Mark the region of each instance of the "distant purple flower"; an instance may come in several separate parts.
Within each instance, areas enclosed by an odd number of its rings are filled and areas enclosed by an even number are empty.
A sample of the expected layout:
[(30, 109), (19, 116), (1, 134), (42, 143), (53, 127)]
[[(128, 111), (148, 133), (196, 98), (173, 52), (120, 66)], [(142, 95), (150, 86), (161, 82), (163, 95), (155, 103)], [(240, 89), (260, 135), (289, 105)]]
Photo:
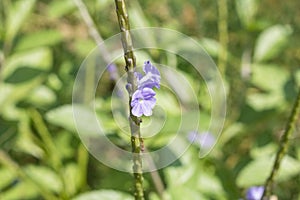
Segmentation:
[(135, 75), (138, 81), (138, 89), (145, 88), (145, 87), (150, 88), (157, 87), (155, 88), (160, 88), (160, 78), (161, 80), (160, 74), (158, 70), (155, 66), (152, 65), (150, 61), (147, 61), (144, 63), (143, 70), (145, 73), (144, 77), (141, 73), (137, 72), (135, 72)]
[(189, 141), (196, 144), (200, 147), (204, 149), (209, 149), (214, 145), (216, 140), (215, 136), (208, 132), (199, 133), (196, 131), (193, 131), (189, 132), (187, 137)]
[(154, 97), (156, 93), (150, 88), (143, 88), (143, 89), (135, 91), (132, 97), (131, 104), (132, 110), (132, 114), (138, 117), (140, 117), (143, 115), (148, 116), (152, 115), (152, 110), (155, 105), (156, 101), (156, 100)]
[(260, 200), (263, 195), (264, 191), (264, 187), (262, 186), (253, 186), (255, 187), (251, 187), (247, 190), (246, 195), (246, 199), (249, 200)]
[(115, 81), (117, 80), (119, 76), (118, 71), (116, 65), (112, 63), (113, 64), (109, 64), (107, 68), (108, 71), (110, 76), (110, 79)]

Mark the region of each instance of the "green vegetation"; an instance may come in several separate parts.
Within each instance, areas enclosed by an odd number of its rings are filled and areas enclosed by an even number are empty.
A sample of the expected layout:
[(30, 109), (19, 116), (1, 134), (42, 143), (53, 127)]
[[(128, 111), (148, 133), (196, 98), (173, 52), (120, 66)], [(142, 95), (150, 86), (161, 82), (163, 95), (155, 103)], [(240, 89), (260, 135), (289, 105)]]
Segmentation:
[[(152, 26), (174, 29), (191, 37), (202, 45), (220, 68), (227, 91), (227, 115), (224, 129), (213, 150), (206, 157), (199, 159), (199, 145), (193, 144), (179, 160), (155, 173), (144, 173), (144, 191), (146, 200), (170, 199), (215, 200), (233, 200), (245, 197), (245, 190), (250, 186), (264, 185), (272, 170), (274, 159), (300, 89), (300, 28), (299, 1), (253, 0), (212, 1), (208, 0), (142, 0), (127, 0), (127, 7), (131, 29)], [(133, 175), (107, 167), (90, 155), (78, 136), (72, 113), (72, 93), (76, 74), (82, 62), (97, 43), (119, 33), (118, 21), (113, 0), (83, 0), (94, 23), (89, 25), (73, 0), (0, 0), (0, 183), (0, 200), (71, 199), (78, 200), (133, 199)], [(300, 200), (300, 116), (295, 116), (293, 125), (295, 127), (288, 140), (289, 144), (274, 181), (272, 193), (282, 200)], [(201, 114), (199, 131), (205, 131), (209, 123), (211, 107), (210, 97), (206, 92), (206, 85), (180, 57), (163, 54), (159, 50), (135, 54), (138, 63), (144, 62), (144, 58), (151, 58), (154, 62), (172, 66), (182, 73), (192, 85), (197, 97)], [(105, 133), (114, 144), (131, 151), (130, 138), (116, 124), (110, 112), (112, 99), (111, 95), (115, 82), (109, 78), (109, 74), (105, 72), (101, 80), (102, 85), (96, 91), (96, 104), (97, 117), (101, 118)], [(180, 112), (176, 106), (177, 100), (173, 94), (161, 92), (156, 97), (169, 116), (160, 134), (144, 141), (146, 148), (151, 151), (166, 145), (175, 133), (181, 119)], [(84, 114), (79, 126), (88, 127), (88, 134), (94, 135), (96, 128), (89, 126), (91, 111), (81, 107), (74, 107)], [(123, 57), (115, 62), (120, 75), (125, 74)], [(91, 36), (91, 28), (96, 28), (97, 34)], [(186, 49), (183, 43), (178, 43), (178, 48)]]

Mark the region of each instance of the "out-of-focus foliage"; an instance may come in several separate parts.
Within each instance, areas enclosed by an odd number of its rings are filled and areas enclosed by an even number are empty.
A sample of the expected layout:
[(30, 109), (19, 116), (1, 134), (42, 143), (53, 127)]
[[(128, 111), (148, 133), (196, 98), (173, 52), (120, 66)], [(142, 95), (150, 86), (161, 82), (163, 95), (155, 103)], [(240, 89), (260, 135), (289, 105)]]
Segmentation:
[[(87, 27), (72, 0), (0, 0), (0, 173), (0, 200), (33, 199), (72, 199), (76, 200), (107, 199), (132, 199), (132, 175), (107, 168), (90, 156), (77, 135), (72, 114), (72, 91), (76, 73), (82, 61), (96, 45), (89, 35)], [(203, 159), (198, 159), (199, 146), (193, 145), (175, 164), (158, 171), (165, 187), (164, 193), (165, 199), (211, 199), (238, 199), (243, 197), (247, 186), (262, 185), (270, 172), (272, 161), (278, 148), (278, 143), (300, 86), (300, 28), (299, 1), (257, 0), (237, 0), (228, 2), (228, 26), (229, 36), (226, 81), (229, 90), (231, 84), (242, 83), (233, 87), (242, 87), (243, 93), (232, 95), (233, 99), (237, 97), (242, 101), (228, 108), (235, 111), (236, 117), (227, 124), (213, 151)], [(217, 63), (221, 46), (219, 42), (217, 1), (177, 0), (128, 0), (128, 9), (132, 28), (151, 26), (175, 29), (192, 37), (201, 44)], [(297, 128), (290, 143), (290, 148), (282, 164), (274, 190), (279, 199), (300, 200), (300, 166), (300, 129), (298, 120)], [(165, 56), (156, 51), (145, 55), (136, 54), (139, 60), (150, 57), (157, 62), (176, 67), (189, 82), (197, 93), (201, 111), (201, 121), (199, 131), (205, 130), (209, 124), (211, 104), (204, 82), (198, 79), (190, 68), (185, 67), (187, 63), (175, 56)], [(105, 85), (99, 88), (97, 99), (97, 115), (103, 121), (106, 133), (115, 136), (115, 143), (126, 148), (130, 149), (129, 137), (124, 136), (110, 114), (111, 91), (114, 83), (105, 75)], [(105, 40), (119, 31), (113, 0), (84, 0), (99, 32)], [(149, 150), (156, 149), (167, 144), (172, 137), (181, 119), (174, 95), (166, 92), (157, 93), (157, 97), (167, 113), (169, 118), (160, 134), (144, 142)], [(88, 125), (89, 119), (93, 114), (90, 109), (80, 106), (74, 106), (83, 114), (83, 121), (79, 124), (92, 136), (97, 128)], [(159, 196), (150, 175), (145, 174), (145, 191), (147, 199), (156, 200)], [(178, 43), (176, 48), (186, 50), (184, 43)], [(124, 74), (122, 60), (119, 64), (119, 73)], [(177, 84), (178, 90), (186, 90)], [(150, 42), (152, 38), (144, 38)], [(233, 75), (232, 71), (240, 72)]]

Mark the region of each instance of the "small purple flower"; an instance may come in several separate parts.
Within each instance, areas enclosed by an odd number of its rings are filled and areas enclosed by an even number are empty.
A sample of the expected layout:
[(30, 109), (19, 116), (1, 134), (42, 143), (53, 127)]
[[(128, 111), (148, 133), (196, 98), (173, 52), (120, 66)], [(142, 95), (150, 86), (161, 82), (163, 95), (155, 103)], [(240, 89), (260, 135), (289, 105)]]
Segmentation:
[(262, 198), (264, 191), (264, 187), (262, 186), (253, 186), (255, 187), (251, 187), (247, 190), (246, 195), (246, 199), (249, 200), (260, 200)]
[(142, 88), (144, 89), (139, 89), (134, 92), (132, 96), (131, 104), (132, 110), (132, 114), (138, 117), (140, 117), (143, 115), (148, 116), (152, 115), (152, 110), (155, 105), (156, 101), (156, 100), (154, 97), (156, 93), (150, 88)]
[(144, 63), (143, 70), (145, 73), (144, 77), (141, 73), (137, 72), (135, 72), (135, 75), (138, 81), (138, 89), (145, 88), (145, 87), (150, 88), (157, 87), (155, 88), (160, 88), (160, 78), (161, 80), (160, 74), (158, 70), (155, 66), (152, 65), (150, 61), (147, 61)]
[(208, 132), (199, 133), (196, 131), (192, 131), (190, 132), (189, 132), (187, 137), (190, 142), (193, 143), (197, 144), (200, 147), (204, 149), (210, 149), (215, 143), (216, 139), (214, 135)]
[(107, 68), (107, 69), (109, 73), (111, 81), (112, 80), (117, 81), (117, 80), (119, 76), (118, 71), (116, 65), (112, 63), (113, 64), (109, 64)]

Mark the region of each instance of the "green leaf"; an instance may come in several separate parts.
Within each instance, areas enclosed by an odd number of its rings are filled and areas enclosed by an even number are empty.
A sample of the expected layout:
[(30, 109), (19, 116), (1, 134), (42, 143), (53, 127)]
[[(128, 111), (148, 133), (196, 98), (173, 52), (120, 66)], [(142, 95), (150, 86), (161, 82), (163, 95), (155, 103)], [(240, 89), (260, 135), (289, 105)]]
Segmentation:
[[(97, 123), (91, 123), (91, 122), (96, 120), (95, 118), (96, 116), (92, 109), (82, 105), (77, 105), (73, 104), (73, 108), (72, 105), (65, 105), (52, 110), (46, 113), (46, 118), (48, 122), (55, 125), (60, 126), (66, 129), (75, 133), (77, 132), (77, 128), (80, 132), (80, 133), (84, 132), (85, 134), (90, 135), (99, 134), (99, 128)], [(81, 118), (76, 121), (76, 125), (74, 119), (73, 115), (73, 111), (75, 113), (77, 117), (80, 113), (80, 117)]]
[(298, 70), (295, 74), (295, 78), (298, 85), (299, 87), (300, 85), (300, 70)]
[(236, 0), (236, 7), (238, 15), (241, 21), (244, 26), (249, 27), (253, 24), (255, 19), (254, 19), (257, 12), (258, 4), (258, 0)]
[(14, 1), (14, 3), (9, 9), (8, 20), (7, 18), (6, 25), (6, 41), (11, 41), (15, 36), (19, 30), (23, 23), (27, 18), (34, 6), (35, 2), (35, 0), (17, 0), (19, 1)]
[(5, 82), (13, 84), (17, 84), (29, 81), (34, 78), (42, 74), (43, 72), (42, 70), (35, 68), (28, 67), (24, 66), (25, 67), (20, 67), (18, 68), (11, 74), (7, 77), (6, 76)]
[[(255, 185), (263, 185), (271, 172), (273, 165), (274, 161), (274, 157), (270, 158), (269, 156), (267, 157), (259, 157), (259, 158), (252, 161), (242, 169), (237, 178), (237, 185), (240, 187), (245, 187), (243, 188), (249, 187)], [(277, 177), (275, 177), (278, 182), (287, 180), (292, 177), (296, 175), (300, 172), (300, 161), (288, 156), (285, 156), (280, 166), (279, 173)]]
[(263, 91), (255, 91), (251, 93), (247, 96), (247, 100), (248, 104), (256, 110), (261, 110), (270, 109), (276, 107), (281, 107), (285, 105), (284, 84), (288, 81), (289, 77), (288, 72), (284, 68), (280, 66), (270, 65), (260, 65), (254, 64), (252, 70), (253, 68), (253, 73), (251, 83)]
[(78, 166), (74, 163), (70, 163), (72, 164), (68, 164), (64, 169), (64, 174), (63, 172), (64, 179), (67, 184), (65, 184), (66, 188), (65, 189), (69, 196), (71, 196), (75, 194), (77, 190), (77, 188), (79, 184), (79, 171)]
[(48, 13), (48, 15), (52, 18), (58, 18), (70, 13), (77, 8), (76, 7), (76, 6), (72, 0), (62, 0), (58, 1), (52, 1), (49, 6)]
[(95, 49), (96, 45), (94, 41), (90, 39), (76, 39), (74, 43), (73, 42), (74, 48), (74, 49), (78, 55), (85, 57), (87, 55), (94, 49)]
[(40, 31), (31, 33), (22, 37), (18, 42), (16, 47), (14, 48), (18, 51), (21, 50), (25, 50), (27, 49), (36, 47), (41, 46), (48, 46), (56, 44), (62, 41), (63, 38), (61, 33), (59, 31), (55, 30), (42, 30)]
[(12, 170), (7, 168), (1, 167), (0, 170), (0, 191), (5, 187), (11, 184), (15, 180), (18, 178), (17, 174), (14, 170), (13, 172)]
[(39, 186), (51, 191), (59, 193), (62, 189), (63, 186), (61, 180), (57, 174), (49, 168), (41, 166), (32, 165), (24, 167), (24, 170), (29, 177), (39, 185)]
[(54, 92), (46, 86), (42, 85), (33, 90), (30, 95), (26, 100), (28, 102), (29, 102), (34, 105), (38, 107), (40, 106), (41, 107), (53, 104), (56, 100), (56, 96)]
[(134, 200), (132, 199), (134, 198), (129, 195), (128, 194), (117, 191), (111, 190), (100, 190), (96, 191), (93, 191), (81, 194), (74, 198), (72, 199), (75, 200), (100, 200), (98, 199), (105, 200)]
[(209, 38), (202, 38), (200, 42), (201, 45), (203, 45), (203, 47), (207, 52), (210, 55), (214, 57), (217, 57), (219, 55), (219, 51), (221, 47), (222, 48), (219, 42), (216, 40)]
[(7, 191), (1, 193), (1, 200), (12, 200), (29, 199), (36, 199), (39, 193), (39, 192), (36, 188), (31, 182), (27, 181), (23, 181), (16, 184), (16, 185)]
[(48, 48), (44, 48), (40, 48), (32, 49), (32, 50), (14, 54), (7, 59), (5, 67), (4, 67), (1, 75), (4, 79), (14, 72), (17, 68), (21, 68), (25, 66), (38, 69), (40, 70), (47, 71), (52, 67), (52, 53), (50, 49)]
[(169, 193), (171, 197), (171, 199), (176, 200), (188, 199), (193, 200), (207, 200), (207, 198), (201, 195), (199, 191), (193, 189), (193, 188), (186, 186), (182, 185), (179, 187), (174, 187), (169, 189)]
[(259, 62), (266, 61), (273, 58), (279, 54), (283, 49), (282, 47), (288, 42), (288, 38), (291, 34), (292, 33), (292, 29), (290, 26), (286, 25), (277, 25), (270, 27), (263, 31), (259, 36), (256, 42), (256, 43), (254, 51), (254, 60), (255, 62)]
[(37, 158), (42, 158), (45, 154), (44, 150), (39, 146), (36, 143), (36, 141), (34, 137), (34, 134), (31, 129), (29, 119), (27, 115), (26, 116), (22, 118), (18, 125), (19, 130), (18, 139), (16, 143), (16, 149), (17, 151), (21, 151), (25, 153), (29, 154)]

